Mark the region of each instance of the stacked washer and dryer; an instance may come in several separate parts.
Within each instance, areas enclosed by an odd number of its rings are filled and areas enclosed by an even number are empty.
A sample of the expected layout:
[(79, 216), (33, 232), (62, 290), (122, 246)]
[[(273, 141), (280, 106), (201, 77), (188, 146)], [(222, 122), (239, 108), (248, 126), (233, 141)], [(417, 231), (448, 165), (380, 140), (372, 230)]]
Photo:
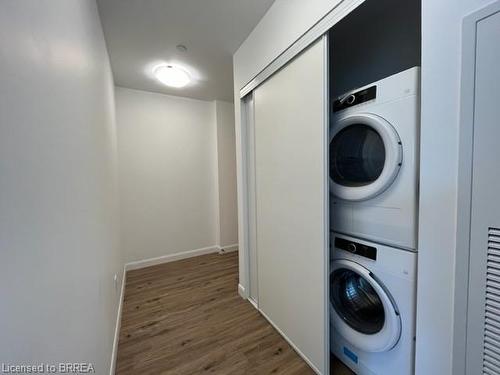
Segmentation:
[(330, 135), (330, 142), (331, 242), (330, 293), (331, 351), (358, 375), (410, 375), (414, 373), (418, 202), (419, 119), (419, 67), (414, 67), (343, 95), (333, 102)]

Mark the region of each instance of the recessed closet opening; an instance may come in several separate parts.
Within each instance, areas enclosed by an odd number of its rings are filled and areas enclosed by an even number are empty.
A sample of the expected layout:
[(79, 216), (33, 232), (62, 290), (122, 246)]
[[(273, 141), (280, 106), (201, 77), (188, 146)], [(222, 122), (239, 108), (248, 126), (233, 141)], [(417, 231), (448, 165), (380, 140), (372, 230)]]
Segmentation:
[(283, 336), (315, 372), (337, 374), (414, 374), (415, 306), (418, 244), (417, 245), (421, 32), (420, 1), (367, 0), (353, 10), (338, 13), (338, 22), (330, 29), (319, 24), (292, 46), (288, 56), (281, 56), (258, 75), (240, 91), (244, 200), (242, 204), (246, 233), (246, 267), (240, 279), (247, 287), (239, 290)]
[(328, 31), (329, 65), (329, 123), (328, 148), (330, 240), (329, 298), (330, 328), (331, 374), (393, 374), (410, 375), (414, 373), (417, 254), (419, 136), (421, 41), (421, 0), (404, 1), (390, 0), (367, 0)]

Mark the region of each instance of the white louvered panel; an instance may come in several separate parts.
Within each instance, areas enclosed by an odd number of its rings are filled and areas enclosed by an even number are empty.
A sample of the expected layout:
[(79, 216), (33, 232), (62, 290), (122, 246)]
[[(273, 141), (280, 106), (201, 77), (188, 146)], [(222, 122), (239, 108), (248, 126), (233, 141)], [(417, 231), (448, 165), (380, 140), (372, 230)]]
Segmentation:
[(486, 271), (485, 319), (483, 349), (483, 374), (492, 375), (496, 375), (500, 374), (500, 229), (494, 228), (489, 228), (488, 235), (488, 245)]

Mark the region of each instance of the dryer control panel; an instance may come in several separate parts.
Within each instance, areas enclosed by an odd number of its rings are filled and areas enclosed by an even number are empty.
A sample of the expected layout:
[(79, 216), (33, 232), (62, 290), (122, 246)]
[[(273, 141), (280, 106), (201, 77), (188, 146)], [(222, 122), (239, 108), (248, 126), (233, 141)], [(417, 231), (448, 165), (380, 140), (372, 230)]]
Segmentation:
[(365, 89), (356, 92), (343, 95), (339, 98), (333, 102), (333, 112), (336, 112), (346, 108), (360, 104), (376, 98), (376, 94), (377, 88), (376, 86), (372, 86)]

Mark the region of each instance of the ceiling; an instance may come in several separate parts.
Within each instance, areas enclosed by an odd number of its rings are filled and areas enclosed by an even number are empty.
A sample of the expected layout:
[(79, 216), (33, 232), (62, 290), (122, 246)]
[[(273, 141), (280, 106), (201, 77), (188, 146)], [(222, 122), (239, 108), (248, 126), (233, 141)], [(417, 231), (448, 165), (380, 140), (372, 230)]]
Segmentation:
[[(233, 101), (233, 81), (232, 56), (275, 0), (97, 0), (116, 85), (125, 87), (205, 100), (220, 100)], [(180, 65), (189, 72), (194, 81), (187, 86), (182, 88), (170, 88), (156, 81), (152, 74), (153, 68), (162, 62)], [(187, 46), (187, 52), (181, 52), (175, 47), (180, 44)]]

